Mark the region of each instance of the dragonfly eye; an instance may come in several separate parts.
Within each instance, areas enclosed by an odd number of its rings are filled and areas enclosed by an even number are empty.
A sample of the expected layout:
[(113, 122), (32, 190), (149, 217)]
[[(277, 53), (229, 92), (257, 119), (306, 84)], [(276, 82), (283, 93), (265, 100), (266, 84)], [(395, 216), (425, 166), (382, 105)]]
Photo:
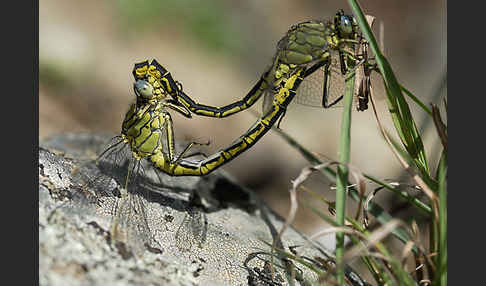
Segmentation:
[(139, 96), (140, 96), (145, 99), (151, 99), (153, 96), (153, 87), (147, 81), (143, 80), (137, 80), (134, 85), (134, 89), (138, 97)]
[(353, 31), (353, 20), (355, 20), (351, 17), (346, 15), (342, 15), (340, 21), (340, 27), (341, 32), (346, 35), (350, 35)]

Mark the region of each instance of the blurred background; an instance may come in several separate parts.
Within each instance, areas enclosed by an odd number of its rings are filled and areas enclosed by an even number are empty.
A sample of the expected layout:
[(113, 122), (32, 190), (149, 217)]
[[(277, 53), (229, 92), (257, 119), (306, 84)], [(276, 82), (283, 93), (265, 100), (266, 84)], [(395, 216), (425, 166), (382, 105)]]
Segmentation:
[[(155, 58), (183, 85), (185, 92), (201, 103), (222, 106), (241, 98), (247, 93), (270, 63), (278, 41), (293, 24), (311, 19), (329, 19), (340, 7), (349, 14), (350, 10), (346, 1), (288, 0), (238, 0), (174, 1), (153, 0), (83, 1), (41, 0), (39, 4), (39, 140), (64, 132), (102, 131), (117, 134), (128, 106), (134, 98), (132, 91), (132, 69), (135, 62)], [(375, 35), (380, 21), (384, 23), (385, 53), (401, 83), (427, 104), (437, 100), (435, 95), (447, 71), (446, 2), (437, 0), (421, 1), (415, 0), (405, 1), (395, 0), (369, 1), (361, 0), (365, 13), (376, 16)], [(287, 145), (277, 134), (270, 132), (254, 147), (224, 167), (244, 185), (254, 190), (282, 216), (286, 216), (289, 208), (288, 190), (302, 168), (309, 165), (298, 152)], [(333, 159), (337, 158), (341, 112), (340, 108), (328, 110), (292, 104), (280, 127), (309, 149)], [(353, 112), (351, 163), (362, 171), (382, 179), (398, 180), (402, 175), (402, 168), (382, 139), (372, 112)], [(204, 142), (210, 139), (212, 144), (204, 150), (208, 154), (225, 147), (249, 128), (256, 118), (249, 112), (244, 112), (225, 119), (195, 117), (190, 120), (173, 114), (176, 139)], [(441, 150), (431, 123), (423, 120), (423, 112), (411, 104), (419, 129), (423, 132), (431, 166), (435, 165)], [(310, 235), (325, 224), (309, 211), (300, 208), (294, 226)], [(315, 175), (306, 186), (333, 199), (334, 193), (325, 179)], [(385, 126), (391, 131), (393, 126), (384, 101), (378, 101), (378, 111)], [(390, 198), (384, 194), (377, 199), (384, 204), (391, 203)], [(376, 84), (377, 98), (383, 98), (382, 89)], [(257, 103), (252, 109), (260, 112), (262, 103)], [(302, 193), (300, 199), (311, 198)]]

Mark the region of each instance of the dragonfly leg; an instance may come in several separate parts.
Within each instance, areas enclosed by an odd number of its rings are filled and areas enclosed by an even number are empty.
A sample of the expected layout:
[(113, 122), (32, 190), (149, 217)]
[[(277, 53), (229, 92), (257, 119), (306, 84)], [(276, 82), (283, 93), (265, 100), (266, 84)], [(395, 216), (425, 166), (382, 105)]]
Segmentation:
[[(189, 157), (189, 155), (185, 156), (193, 146), (198, 145), (209, 145), (211, 141), (205, 142), (207, 143), (193, 142), (189, 143), (182, 152), (176, 157), (174, 133), (173, 124), (171, 117), (169, 113), (163, 113), (162, 115), (163, 125), (165, 132), (166, 144), (168, 148), (167, 152), (168, 156), (168, 161), (174, 165), (178, 165), (181, 159)], [(199, 154), (194, 154), (194, 156)]]
[(202, 155), (207, 158), (206, 154), (205, 154), (201, 152), (197, 152), (190, 154), (186, 155), (187, 151), (188, 153), (190, 149), (196, 145), (202, 146), (203, 145), (208, 146), (210, 143), (209, 139), (207, 143), (192, 142), (187, 145), (182, 153), (178, 156), (174, 162), (176, 165), (183, 159), (198, 155)]
[(205, 158), (209, 157), (208, 156), (206, 153), (198, 151), (198, 152), (191, 153), (187, 155), (182, 158), (183, 159), (189, 158), (197, 156), (201, 156)]
[(192, 118), (190, 110), (179, 102), (175, 100), (167, 100), (167, 101), (163, 103), (163, 107), (167, 107), (172, 109), (176, 111), (181, 114), (187, 118)]

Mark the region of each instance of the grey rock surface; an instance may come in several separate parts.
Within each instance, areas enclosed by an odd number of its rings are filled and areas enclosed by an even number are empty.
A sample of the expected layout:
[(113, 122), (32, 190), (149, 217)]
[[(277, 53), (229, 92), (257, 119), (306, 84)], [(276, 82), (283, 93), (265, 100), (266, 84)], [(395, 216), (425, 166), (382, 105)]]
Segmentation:
[[(40, 143), (39, 156), (39, 277), (40, 285), (279, 285), (288, 285), (289, 262), (275, 257), (275, 275), (270, 274), (271, 246), (284, 222), (252, 193), (235, 183), (229, 176), (219, 171), (204, 177), (172, 177), (161, 174), (157, 183), (147, 175), (146, 184), (125, 195), (115, 180), (108, 177), (102, 180), (93, 179), (93, 184), (87, 184), (75, 174), (82, 174), (86, 178), (101, 178), (96, 166), (89, 160), (110, 137), (91, 134), (68, 134), (54, 137)], [(276, 245), (287, 250), (294, 245), (299, 255), (310, 258), (319, 257), (325, 258), (330, 252), (308, 241), (305, 237), (290, 227)], [(294, 265), (297, 273), (296, 285), (307, 285), (302, 279), (315, 282), (317, 275), (301, 265)]]

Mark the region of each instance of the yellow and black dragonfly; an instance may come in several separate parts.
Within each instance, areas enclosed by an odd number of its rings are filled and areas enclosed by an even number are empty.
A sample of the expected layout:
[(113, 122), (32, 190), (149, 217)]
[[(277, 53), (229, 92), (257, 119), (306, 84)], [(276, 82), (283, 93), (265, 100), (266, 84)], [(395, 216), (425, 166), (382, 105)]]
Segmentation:
[[(173, 176), (199, 176), (208, 174), (250, 148), (276, 123), (284, 117), (287, 106), (295, 99), (300, 103), (328, 108), (340, 101), (344, 93), (344, 82), (349, 74), (357, 70), (364, 74), (358, 83), (357, 100), (357, 110), (366, 110), (369, 91), (369, 74), (372, 66), (367, 59), (367, 45), (360, 32), (354, 18), (339, 10), (332, 21), (312, 20), (294, 25), (278, 43), (277, 50), (271, 65), (263, 74), (257, 83), (243, 99), (222, 107), (217, 107), (200, 104), (183, 92), (181, 84), (175, 81), (167, 70), (155, 60), (136, 63), (132, 74), (135, 78), (134, 89), (136, 100), (132, 105), (126, 115), (123, 123), (119, 144), (128, 144), (136, 161), (146, 158), (159, 170)], [(186, 154), (195, 143), (189, 144), (182, 153), (176, 156), (174, 145), (173, 124), (168, 110), (171, 109), (189, 118), (193, 114), (219, 118), (226, 117), (247, 109), (255, 103), (264, 94), (263, 115), (245, 133), (228, 147), (202, 160), (189, 160)], [(111, 147), (99, 157), (112, 154)], [(315, 82), (319, 85), (320, 92), (316, 91)], [(302, 83), (302, 92), (298, 92)]]

